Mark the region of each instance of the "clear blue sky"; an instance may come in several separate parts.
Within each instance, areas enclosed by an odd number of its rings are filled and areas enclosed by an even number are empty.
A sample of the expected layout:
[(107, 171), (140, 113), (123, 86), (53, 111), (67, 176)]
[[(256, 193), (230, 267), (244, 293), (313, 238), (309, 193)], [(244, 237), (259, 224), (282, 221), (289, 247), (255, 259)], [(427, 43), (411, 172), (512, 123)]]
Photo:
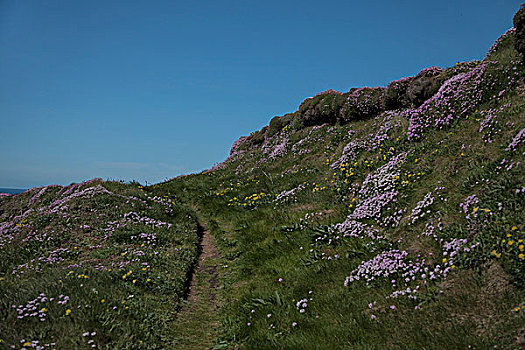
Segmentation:
[(329, 0), (273, 1), (107, 1), (26, 1), (0, 0), (0, 187), (24, 188), (52, 184), (67, 184), (95, 177), (156, 182), (184, 173), (200, 171), (225, 158), (233, 141), (266, 125), (272, 117), (296, 110), (302, 100), (328, 88), (344, 91), (356, 86), (383, 86), (392, 80), (413, 74), (430, 65), (450, 66), (459, 61), (483, 58), (494, 40), (512, 25), (512, 17), (519, 7), (520, 1), (495, 0), (485, 1), (333, 1)]

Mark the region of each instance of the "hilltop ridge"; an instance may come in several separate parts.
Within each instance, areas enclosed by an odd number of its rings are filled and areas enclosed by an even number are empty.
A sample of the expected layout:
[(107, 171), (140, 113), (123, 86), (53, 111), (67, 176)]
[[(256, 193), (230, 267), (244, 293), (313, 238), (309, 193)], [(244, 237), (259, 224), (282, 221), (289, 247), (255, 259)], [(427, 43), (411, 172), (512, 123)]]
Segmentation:
[[(444, 68), (433, 66), (424, 69), (414, 76), (408, 76), (392, 81), (385, 87), (371, 87), (353, 88), (346, 92), (341, 92), (330, 89), (319, 93), (302, 101), (297, 111), (272, 118), (268, 125), (257, 131), (251, 133), (238, 139), (232, 146), (230, 155), (236, 152), (243, 143), (248, 147), (263, 143), (285, 127), (289, 127), (296, 130), (306, 127), (326, 124), (335, 125), (341, 125), (354, 121), (372, 118), (384, 112), (405, 109), (413, 110), (418, 108), (443, 89), (443, 95), (458, 87), (450, 85), (461, 83), (465, 85), (468, 81), (460, 82), (461, 79), (472, 80), (473, 76), (464, 76), (468, 72), (472, 75), (473, 68), (483, 65), (476, 73), (480, 76), (490, 62), (486, 57), (485, 61), (473, 60), (469, 62), (458, 62), (455, 66)], [(513, 42), (516, 48), (521, 50), (522, 55), (525, 51), (525, 44), (522, 49), (520, 42), (525, 41), (525, 33), (515, 40), (516, 28), (512, 27), (500, 36), (489, 49), (487, 53), (488, 58), (504, 41)], [(514, 21), (519, 28), (525, 27), (525, 20), (521, 19), (523, 10), (516, 14)], [(486, 96), (481, 97), (486, 99), (496, 91), (485, 91)], [(449, 112), (453, 113), (458, 112), (465, 113), (466, 110), (457, 111), (452, 108)], [(514, 76), (513, 85), (506, 89), (515, 87), (517, 83)]]

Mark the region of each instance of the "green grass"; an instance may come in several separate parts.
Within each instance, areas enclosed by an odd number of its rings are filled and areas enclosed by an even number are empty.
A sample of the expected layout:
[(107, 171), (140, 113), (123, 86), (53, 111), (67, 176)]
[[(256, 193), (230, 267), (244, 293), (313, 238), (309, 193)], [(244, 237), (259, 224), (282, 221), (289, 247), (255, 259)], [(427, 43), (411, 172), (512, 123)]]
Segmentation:
[[(76, 190), (99, 185), (112, 192), (71, 200), (61, 214), (52, 211), (52, 202), (65, 196), (61, 187), (47, 189), (34, 204), (32, 198), (38, 190), (15, 197), (0, 198), (1, 223), (15, 221), (13, 241), (0, 247), (0, 344), (20, 344), (21, 339), (34, 340), (64, 348), (90, 347), (89, 339), (99, 348), (330, 349), (420, 349), (495, 348), (513, 349), (522, 347), (525, 304), (523, 164), (525, 160), (523, 142), (513, 151), (506, 148), (525, 126), (525, 96), (523, 92), (523, 66), (508, 37), (484, 62), (488, 65), (480, 88), (482, 98), (443, 127), (428, 126), (417, 140), (408, 138), (409, 121), (400, 110), (344, 124), (310, 126), (286, 125), (279, 131), (275, 120), (265, 143), (264, 128), (239, 147), (244, 153), (226, 162), (222, 168), (184, 176), (142, 189), (137, 185), (95, 181)], [(401, 261), (433, 270), (448, 265), (447, 274), (438, 271), (436, 280), (415, 272), (417, 279), (406, 281), (400, 269), (366, 283), (363, 277), (345, 286), (345, 280), (366, 262), (396, 249), (407, 255)], [(392, 182), (389, 192), (397, 191), (394, 200), (383, 206), (376, 215), (360, 216), (354, 219), (374, 232), (374, 237), (345, 236), (336, 226), (371, 200), (371, 196), (363, 188), (373, 174), (382, 181), (367, 191), (384, 193), (384, 183)], [(198, 254), (197, 218), (212, 234), (221, 257), (206, 260), (201, 267), (217, 270), (216, 282), (203, 269), (196, 273), (198, 301), (182, 301)], [(20, 320), (11, 305), (24, 305), (42, 293), (48, 296), (69, 295), (70, 303), (50, 306), (44, 322), (31, 317)], [(48, 255), (60, 246), (63, 261), (21, 274), (11, 273), (17, 266)], [(129, 211), (173, 226), (135, 222), (117, 226)], [(449, 67), (440, 74), (447, 78), (476, 69), (479, 61)], [(350, 141), (355, 143), (354, 153), (341, 165), (333, 167)], [(156, 246), (142, 246), (136, 235), (156, 233)], [(287, 138), (287, 154), (270, 159), (271, 150)], [(416, 298), (392, 296), (394, 292), (417, 287)], [(400, 161), (381, 179), (380, 170), (397, 155)], [(141, 249), (151, 254), (140, 255), (139, 261), (132, 261), (132, 252)], [(332, 110), (345, 101), (328, 96)], [(113, 266), (112, 272), (95, 268), (97, 262)], [(103, 238), (108, 224), (116, 229), (108, 239)], [(431, 196), (434, 202), (419, 210), (425, 197)], [(458, 94), (454, 103), (461, 104), (468, 96)], [(318, 96), (308, 103), (316, 105), (327, 96)], [(287, 199), (276, 201), (286, 191), (291, 191)], [(484, 122), (490, 109), (495, 118)], [(388, 124), (379, 141), (374, 140)], [(86, 331), (97, 335), (83, 337)]]
[[(17, 213), (32, 209), (24, 218), (15, 219), (18, 228), (12, 242), (0, 250), (1, 271), (0, 288), (2, 317), (0, 332), (3, 345), (20, 345), (37, 340), (41, 346), (54, 344), (56, 349), (87, 348), (164, 348), (171, 343), (169, 321), (175, 319), (186, 289), (188, 274), (195, 261), (197, 240), (196, 223), (192, 211), (166, 199), (149, 197), (135, 185), (97, 181), (74, 189), (71, 194), (98, 187), (111, 191), (93, 195), (74, 196), (56, 213), (50, 205), (57, 199), (67, 197), (65, 190), (74, 188), (74, 184), (64, 189), (54, 188), (32, 203), (31, 197), (39, 190), (8, 199), (2, 208), (5, 212)], [(148, 218), (149, 222), (123, 219), (128, 212), (134, 212), (142, 218)], [(59, 248), (55, 261), (46, 261)], [(156, 238), (150, 241), (140, 234)], [(34, 300), (35, 310), (28, 310)]]
[[(385, 122), (371, 119), (334, 127), (325, 126), (320, 129), (305, 128), (289, 134), (291, 145), (312, 133), (314, 140), (305, 140), (302, 145), (310, 153), (294, 156), (291, 151), (284, 157), (262, 162), (264, 156), (258, 148), (246, 151), (242, 159), (229, 162), (225, 168), (181, 178), (154, 187), (161, 193), (174, 193), (185, 203), (195, 205), (207, 219), (217, 223), (218, 245), (223, 257), (227, 257), (230, 273), (225, 275), (226, 299), (220, 314), (222, 321), (222, 340), (228, 342), (231, 348), (252, 348), (331, 349), (335, 348), (374, 349), (398, 348), (415, 349), (485, 348), (492, 347), (514, 348), (523, 318), (523, 264), (517, 242), (511, 246), (500, 243), (510, 233), (515, 243), (523, 236), (523, 196), (515, 193), (522, 183), (522, 165), (510, 170), (494, 171), (503, 159), (524, 163), (520, 151), (511, 153), (504, 150), (524, 124), (524, 95), (511, 90), (498, 100), (489, 99), (442, 130), (427, 130), (419, 141), (407, 141), (407, 122), (401, 118), (400, 124), (389, 131), (389, 137), (378, 150), (360, 150), (350, 177), (347, 171), (332, 170), (329, 164), (339, 157), (349, 138), (345, 136), (348, 130), (355, 130), (353, 140), (365, 140)], [(345, 238), (338, 245), (314, 243), (318, 231), (342, 221), (362, 199), (350, 184), (361, 185), (367, 176), (387, 162), (380, 159), (384, 153), (388, 159), (399, 152), (407, 152), (407, 158), (400, 168), (399, 198), (393, 209), (383, 209), (382, 217), (404, 208), (400, 225), (396, 227), (383, 227), (373, 219), (361, 220), (370, 225), (375, 225), (385, 237), (385, 243), (371, 246), (361, 239)], [(395, 290), (389, 280), (380, 278), (370, 285), (358, 282), (347, 288), (342, 283), (358, 265), (390, 247), (407, 250), (411, 256), (434, 254), (426, 263), (435, 264), (443, 258), (443, 242), (455, 238), (466, 238), (470, 244), (481, 244), (468, 253), (461, 253), (456, 257), (454, 269), (446, 278), (440, 278), (423, 286), (416, 301), (406, 298), (391, 299), (385, 298)], [(501, 62), (489, 69), (492, 81), (504, 81), (507, 67), (518, 58), (505, 41), (489, 59)], [(511, 103), (498, 117), (498, 128), (491, 143), (485, 142), (480, 131), (481, 111)], [(427, 209), (431, 212), (408, 226), (408, 216), (425, 195), (440, 186), (439, 198)], [(459, 205), (471, 194), (476, 194), (480, 201), (479, 208), (491, 210), (490, 218), (481, 216), (474, 220), (467, 220)], [(296, 188), (300, 183), (306, 186), (295, 195), (298, 200), (276, 205), (271, 199), (282, 191)], [(420, 236), (430, 219), (440, 220), (445, 230), (437, 232), (438, 240)], [(324, 213), (305, 229), (298, 226), (306, 213)], [(304, 298), (312, 298), (304, 313), (299, 313), (295, 303)], [(491, 253), (494, 244), (501, 254), (499, 258)], [(476, 66), (463, 65), (456, 73)], [(259, 199), (252, 196), (262, 192), (266, 195)]]

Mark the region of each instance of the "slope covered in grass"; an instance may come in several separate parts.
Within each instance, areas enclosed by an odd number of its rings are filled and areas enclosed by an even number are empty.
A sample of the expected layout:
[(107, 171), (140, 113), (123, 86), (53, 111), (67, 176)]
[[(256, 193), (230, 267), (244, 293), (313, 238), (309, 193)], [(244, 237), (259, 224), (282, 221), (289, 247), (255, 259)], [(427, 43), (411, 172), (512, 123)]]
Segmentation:
[(445, 69), (432, 67), (415, 76), (391, 83), (387, 88), (354, 89), (347, 93), (328, 91), (302, 103), (297, 112), (272, 120), (269, 126), (235, 142), (229, 158), (209, 171), (178, 178), (148, 189), (153, 193), (179, 196), (183, 202), (196, 206), (214, 234), (224, 260), (222, 286), (222, 347), (257, 349), (409, 348), (413, 349), (516, 348), (524, 345), (524, 318), (525, 286), (523, 162), (525, 131), (525, 101), (522, 57), (513, 49), (513, 29), (501, 37), (484, 60), (461, 63)]
[[(449, 68), (431, 67), (381, 88), (358, 88), (344, 93), (328, 90), (304, 101), (296, 112), (272, 119), (268, 126), (234, 142), (228, 159), (210, 170), (147, 187), (95, 180), (63, 187), (51, 186), (0, 199), (0, 346), (7, 348), (178, 348), (199, 349), (218, 333), (214, 349), (452, 349), (519, 348), (525, 346), (525, 272), (524, 213), (525, 95), (523, 57), (514, 49), (516, 28), (501, 36), (483, 60), (461, 63)], [(178, 314), (199, 249), (198, 218), (213, 236), (221, 257), (213, 255), (197, 275), (200, 304), (190, 305), (188, 313)], [(219, 331), (205, 329), (220, 319)]]
[(103, 181), (97, 179), (78, 184), (35, 188), (18, 195), (0, 198), (0, 348), (78, 349), (83, 348), (168, 348), (174, 336), (170, 330), (187, 287), (189, 274), (197, 254), (197, 223), (191, 211), (170, 199), (146, 195), (140, 186)]

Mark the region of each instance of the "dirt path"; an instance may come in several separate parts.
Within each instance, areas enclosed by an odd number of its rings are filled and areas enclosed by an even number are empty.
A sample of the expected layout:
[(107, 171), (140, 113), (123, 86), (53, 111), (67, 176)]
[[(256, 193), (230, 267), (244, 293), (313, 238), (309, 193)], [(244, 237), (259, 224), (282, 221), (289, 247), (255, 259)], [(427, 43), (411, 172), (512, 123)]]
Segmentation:
[[(207, 294), (208, 302), (215, 305), (216, 293), (215, 289), (218, 287), (218, 263), (219, 255), (215, 245), (215, 238), (209, 233), (205, 227), (202, 227), (202, 239), (200, 245), (200, 254), (198, 266), (192, 277), (192, 279), (187, 300), (192, 303), (196, 303)], [(183, 312), (187, 309), (189, 309), (189, 304), (181, 311)], [(210, 293), (204, 293), (204, 289), (208, 289)]]
[(205, 227), (201, 226), (199, 228), (201, 237), (200, 250), (200, 254), (198, 264), (192, 276), (188, 294), (185, 304), (179, 313), (178, 319), (174, 321), (173, 330), (177, 336), (175, 349), (208, 349), (214, 345), (218, 331), (218, 324), (219, 326), (217, 311), (218, 307), (217, 298), (217, 289), (219, 285), (219, 279), (220, 257), (215, 245), (215, 240)]

